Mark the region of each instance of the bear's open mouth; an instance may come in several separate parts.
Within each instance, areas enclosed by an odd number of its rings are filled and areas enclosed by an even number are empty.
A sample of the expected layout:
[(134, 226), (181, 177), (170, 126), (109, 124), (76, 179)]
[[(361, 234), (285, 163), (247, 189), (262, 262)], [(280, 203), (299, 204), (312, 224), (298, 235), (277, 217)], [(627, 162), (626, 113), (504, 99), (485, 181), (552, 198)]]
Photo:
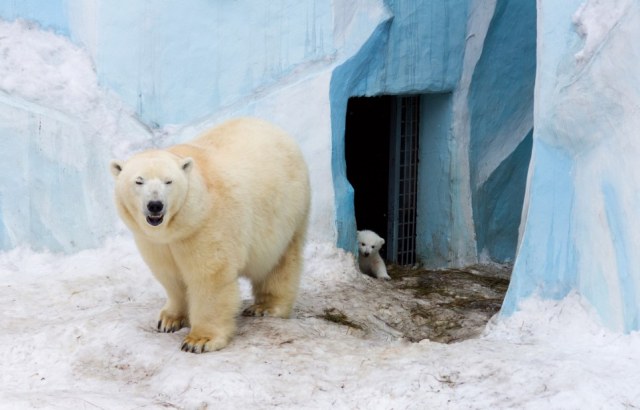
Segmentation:
[(158, 215), (149, 215), (146, 217), (146, 221), (151, 225), (153, 226), (157, 226), (161, 224), (163, 221), (164, 214), (160, 214)]

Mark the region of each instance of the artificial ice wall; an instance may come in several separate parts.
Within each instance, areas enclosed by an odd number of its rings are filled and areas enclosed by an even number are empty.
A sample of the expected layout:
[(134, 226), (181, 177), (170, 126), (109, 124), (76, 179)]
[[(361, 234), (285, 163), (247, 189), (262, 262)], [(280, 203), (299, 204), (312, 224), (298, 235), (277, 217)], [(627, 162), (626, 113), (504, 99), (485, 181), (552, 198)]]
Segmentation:
[(598, 1), (567, 1), (539, 0), (538, 5), (538, 60), (536, 84), (533, 148), (520, 243), (511, 283), (503, 308), (507, 314), (515, 310), (519, 301), (532, 294), (559, 299), (575, 289), (589, 300), (609, 327), (626, 332), (640, 329), (640, 217), (640, 169), (638, 162), (640, 151), (640, 78), (637, 74), (640, 63), (640, 45), (636, 40), (640, 34), (640, 4), (632, 0)]
[(380, 24), (357, 53), (334, 71), (331, 84), (332, 157), (339, 246), (348, 249), (352, 247), (355, 229), (353, 193), (345, 177), (344, 150), (344, 131), (347, 99), (351, 96), (398, 95), (421, 94), (420, 157), (416, 251), (420, 259), (429, 267), (463, 266), (483, 261), (510, 262), (514, 260), (531, 146), (531, 132), (533, 125), (533, 90), (535, 74), (536, 14), (535, 2), (522, 0), (472, 1), (458, 0), (429, 2), (386, 1), (391, 17)]

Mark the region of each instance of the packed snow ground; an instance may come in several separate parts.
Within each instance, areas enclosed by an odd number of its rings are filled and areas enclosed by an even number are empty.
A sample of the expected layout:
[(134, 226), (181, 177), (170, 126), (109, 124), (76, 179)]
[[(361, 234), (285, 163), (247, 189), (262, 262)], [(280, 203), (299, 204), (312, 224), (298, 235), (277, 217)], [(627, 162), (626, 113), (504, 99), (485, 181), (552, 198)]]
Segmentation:
[[(640, 407), (640, 334), (616, 335), (599, 325), (593, 313), (576, 294), (560, 302), (530, 300), (512, 318), (492, 320), (481, 337), (454, 344), (402, 341), (383, 329), (365, 334), (317, 317), (314, 305), (338, 304), (347, 299), (356, 300), (349, 315), (367, 315), (378, 298), (374, 280), (357, 273), (352, 256), (325, 244), (309, 243), (305, 251), (306, 267), (293, 319), (239, 317), (239, 332), (227, 349), (199, 355), (179, 351), (186, 329), (173, 334), (156, 333), (157, 314), (164, 301), (163, 291), (140, 258), (131, 239), (125, 236), (111, 239), (104, 247), (67, 256), (34, 252), (23, 247), (0, 254), (0, 290), (2, 371), (0, 378), (0, 408), (94, 408), (117, 409), (162, 408), (347, 408), (351, 409), (488, 408), (600, 408), (617, 409)], [(250, 301), (249, 285), (243, 282), (244, 304)]]

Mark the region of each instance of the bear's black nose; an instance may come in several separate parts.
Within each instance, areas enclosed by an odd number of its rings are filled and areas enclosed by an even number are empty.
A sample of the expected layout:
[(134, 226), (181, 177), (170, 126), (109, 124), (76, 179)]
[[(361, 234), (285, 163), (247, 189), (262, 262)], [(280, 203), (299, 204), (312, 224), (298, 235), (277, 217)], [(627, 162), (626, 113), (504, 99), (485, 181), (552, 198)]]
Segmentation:
[(367, 257), (368, 257), (370, 253), (368, 252), (364, 252), (364, 256)]
[(163, 203), (160, 201), (150, 201), (149, 203), (148, 201), (147, 208), (148, 210), (153, 213), (158, 213), (162, 212), (163, 208)]

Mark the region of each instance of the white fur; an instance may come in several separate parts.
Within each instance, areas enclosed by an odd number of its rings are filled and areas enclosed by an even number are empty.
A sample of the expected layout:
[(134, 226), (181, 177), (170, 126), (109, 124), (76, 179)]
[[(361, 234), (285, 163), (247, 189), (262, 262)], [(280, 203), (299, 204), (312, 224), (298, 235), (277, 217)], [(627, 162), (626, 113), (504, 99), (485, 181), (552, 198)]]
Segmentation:
[(241, 305), (237, 278), (241, 275), (251, 279), (255, 303), (245, 310), (244, 314), (288, 317), (291, 313), (297, 292), (302, 264), (302, 252), (309, 210), (310, 192), (307, 166), (295, 141), (278, 129), (263, 121), (245, 118), (231, 121), (209, 131), (192, 141), (163, 150), (154, 150), (137, 154), (127, 161), (112, 161), (111, 169), (116, 181), (115, 197), (119, 214), (133, 233), (138, 249), (154, 275), (167, 291), (167, 301), (160, 313), (158, 329), (163, 332), (172, 332), (189, 325), (192, 329), (183, 342), (182, 349), (194, 352), (217, 350), (227, 345), (235, 332), (235, 317)]
[(391, 279), (388, 274), (386, 268), (385, 263), (379, 253), (380, 249), (384, 244), (385, 240), (372, 231), (368, 230), (358, 231), (357, 237), (359, 250), (358, 261), (359, 268), (363, 273), (372, 275), (379, 279), (383, 279), (387, 280)]

